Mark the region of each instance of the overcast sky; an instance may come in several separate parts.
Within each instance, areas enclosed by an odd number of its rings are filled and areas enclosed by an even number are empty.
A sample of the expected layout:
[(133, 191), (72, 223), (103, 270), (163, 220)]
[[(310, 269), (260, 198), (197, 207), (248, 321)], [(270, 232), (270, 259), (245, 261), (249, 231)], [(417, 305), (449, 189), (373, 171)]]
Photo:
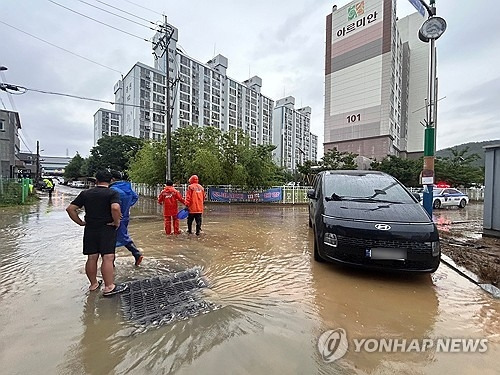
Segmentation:
[[(276, 100), (289, 95), (296, 97), (296, 107), (312, 106), (311, 131), (319, 136), (318, 157), (323, 155), (324, 62), (325, 48), (325, 18), (334, 4), (342, 6), (350, 1), (300, 0), (193, 0), (189, 1), (149, 0), (84, 0), (86, 2), (142, 23), (146, 22), (107, 7), (103, 2), (152, 21), (162, 21), (162, 12), (168, 16), (168, 21), (179, 29), (179, 44), (188, 55), (204, 63), (220, 52), (229, 59), (227, 74), (240, 82), (256, 74), (263, 79), (262, 93)], [(153, 66), (151, 43), (104, 26), (45, 0), (0, 0), (0, 64), (9, 68), (0, 75), (2, 81), (30, 88), (114, 101), (113, 86), (120, 78), (120, 72), (126, 74), (137, 61)], [(467, 142), (500, 139), (500, 25), (496, 10), (496, 1), (436, 0), (438, 14), (447, 20), (448, 30), (438, 42), (440, 99), (438, 125), (437, 149)], [(0, 91), (0, 108), (19, 111), (22, 124), (22, 149), (36, 152), (36, 141), (40, 140), (42, 155), (59, 156), (79, 154), (87, 157), (93, 145), (93, 115), (100, 107), (114, 109), (112, 105), (31, 92), (12, 97)], [(154, 31), (99, 10), (78, 0), (53, 0), (67, 7), (147, 40), (152, 38)], [(112, 69), (105, 68), (45, 43), (4, 24), (5, 23)], [(398, 0), (398, 14), (400, 18), (415, 11), (408, 0)]]

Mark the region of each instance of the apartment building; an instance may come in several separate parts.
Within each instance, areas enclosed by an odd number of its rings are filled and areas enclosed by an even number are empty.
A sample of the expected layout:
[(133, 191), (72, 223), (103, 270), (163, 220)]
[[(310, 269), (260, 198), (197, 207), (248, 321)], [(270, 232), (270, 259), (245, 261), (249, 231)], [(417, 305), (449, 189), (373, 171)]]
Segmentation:
[(122, 133), (121, 128), (121, 121), (122, 117), (120, 112), (101, 108), (94, 114), (94, 145), (97, 144), (97, 140), (102, 137), (106, 136), (110, 136), (119, 135)]
[(317, 161), (317, 136), (310, 132), (311, 108), (309, 106), (297, 109), (294, 108), (295, 104), (295, 99), (292, 95), (284, 98), (277, 100), (273, 115), (274, 120), (273, 131), (273, 144), (277, 146), (273, 156), (275, 162), (289, 170), (295, 171), (298, 165), (303, 165), (306, 160)]
[(326, 17), (326, 34), (324, 144), (325, 151), (336, 148), (340, 151), (352, 152), (373, 159), (381, 159), (389, 155), (403, 156), (410, 152), (415, 153), (423, 150), (423, 127), (414, 121), (410, 114), (407, 103), (423, 103), (425, 99), (420, 89), (412, 90), (412, 71), (411, 48), (416, 44), (410, 34), (418, 32), (418, 19), (412, 18), (412, 23), (402, 22), (406, 27), (404, 33), (407, 40), (403, 43), (397, 24), (395, 0), (365, 0), (352, 2), (340, 8), (333, 7), (332, 13)]
[[(171, 25), (167, 25), (167, 32), (157, 33), (153, 39), (154, 67), (137, 62), (127, 74), (115, 84), (115, 111), (99, 109), (94, 116), (94, 143), (103, 136), (121, 134), (147, 139), (160, 140), (166, 132), (166, 103), (170, 101), (172, 130), (192, 125), (197, 126), (212, 126), (224, 131), (240, 129), (248, 135), (253, 145), (273, 144), (273, 119), (274, 101), (261, 92), (262, 78), (254, 76), (242, 82), (227, 76), (228, 60), (225, 56), (219, 54), (204, 64), (186, 54), (178, 47), (178, 29)], [(315, 157), (317, 148), (317, 137), (314, 138), (316, 143), (312, 145), (309, 131), (310, 123), (308, 118), (306, 136), (303, 141), (306, 158)]]

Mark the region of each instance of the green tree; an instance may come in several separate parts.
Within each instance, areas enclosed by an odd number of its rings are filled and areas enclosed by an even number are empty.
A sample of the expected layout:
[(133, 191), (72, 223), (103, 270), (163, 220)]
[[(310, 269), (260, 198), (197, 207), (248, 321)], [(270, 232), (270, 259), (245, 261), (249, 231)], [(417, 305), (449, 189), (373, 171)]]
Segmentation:
[(132, 160), (143, 145), (143, 140), (130, 136), (116, 135), (118, 136), (106, 136), (98, 140), (97, 145), (91, 149), (88, 164), (88, 173), (92, 175), (98, 170), (109, 168), (124, 171), (128, 169), (131, 160)]
[(132, 160), (128, 169), (128, 174), (131, 180), (147, 184), (151, 186), (165, 182), (166, 170), (166, 141), (164, 139), (160, 141), (153, 141), (145, 143)]
[(477, 153), (469, 153), (469, 146), (462, 149), (455, 147), (451, 149), (451, 156), (436, 159), (435, 166), (435, 171), (436, 181), (442, 181), (446, 182), (452, 186), (458, 187), (462, 186), (466, 188), (476, 184), (484, 184), (484, 170), (480, 167), (475, 166), (476, 161), (481, 158)]
[(420, 186), (420, 173), (423, 167), (423, 162), (422, 158), (418, 159), (405, 159), (391, 155), (380, 161), (373, 161), (371, 164), (371, 169), (381, 171), (391, 175), (400, 181), (403, 185), (411, 187)]
[(355, 159), (358, 155), (353, 153), (345, 152), (340, 152), (335, 148), (325, 153), (321, 161), (319, 170), (337, 170), (342, 169), (349, 170), (353, 170), (357, 169), (357, 165)]
[(81, 170), (83, 163), (84, 165), (84, 160), (77, 152), (76, 154), (71, 160), (65, 168), (64, 177), (67, 179), (75, 179), (81, 177)]

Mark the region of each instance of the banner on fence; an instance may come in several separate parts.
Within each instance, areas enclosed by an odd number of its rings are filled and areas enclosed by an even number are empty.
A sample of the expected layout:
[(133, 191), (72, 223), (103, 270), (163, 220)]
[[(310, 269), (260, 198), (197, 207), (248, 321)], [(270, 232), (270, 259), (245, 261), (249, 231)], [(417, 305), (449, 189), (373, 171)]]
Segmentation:
[(216, 188), (210, 188), (209, 191), (211, 201), (229, 202), (276, 202), (282, 200), (282, 188), (273, 188), (260, 192), (229, 192), (224, 189)]

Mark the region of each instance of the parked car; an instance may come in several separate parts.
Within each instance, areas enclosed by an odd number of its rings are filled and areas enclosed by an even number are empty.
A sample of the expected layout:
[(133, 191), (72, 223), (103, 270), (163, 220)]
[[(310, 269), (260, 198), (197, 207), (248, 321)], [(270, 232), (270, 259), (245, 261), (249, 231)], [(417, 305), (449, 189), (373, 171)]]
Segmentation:
[(72, 187), (80, 188), (84, 188), (85, 187), (85, 183), (82, 181), (73, 181), (71, 184)]
[(308, 190), (309, 206), (309, 225), (314, 233), (314, 259), (320, 262), (326, 260), (350, 265), (420, 272), (434, 272), (439, 266), (441, 254), (439, 236), (436, 226), (429, 217), (419, 202), (418, 194), (412, 194), (395, 178), (382, 172), (374, 171), (323, 171), (316, 176), (312, 190)]
[(437, 209), (445, 207), (449, 207), (456, 206), (460, 208), (465, 208), (469, 201), (469, 197), (465, 194), (457, 189), (453, 188), (433, 188), (433, 208)]

